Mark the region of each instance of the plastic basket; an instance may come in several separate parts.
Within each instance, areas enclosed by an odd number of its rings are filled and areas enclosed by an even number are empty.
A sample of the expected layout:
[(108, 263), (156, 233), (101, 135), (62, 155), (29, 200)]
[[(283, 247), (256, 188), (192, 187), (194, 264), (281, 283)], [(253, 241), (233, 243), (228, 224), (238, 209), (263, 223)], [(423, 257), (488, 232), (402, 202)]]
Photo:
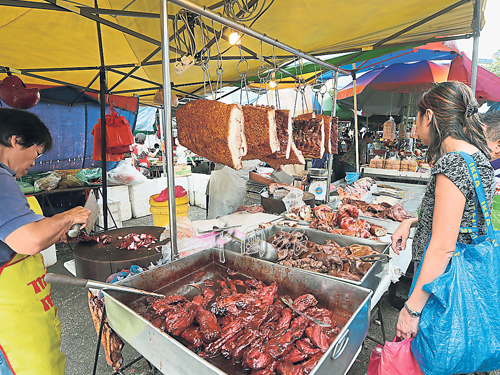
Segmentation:
[(358, 180), (360, 176), (360, 173), (354, 172), (347, 172), (346, 174), (345, 181), (349, 184)]

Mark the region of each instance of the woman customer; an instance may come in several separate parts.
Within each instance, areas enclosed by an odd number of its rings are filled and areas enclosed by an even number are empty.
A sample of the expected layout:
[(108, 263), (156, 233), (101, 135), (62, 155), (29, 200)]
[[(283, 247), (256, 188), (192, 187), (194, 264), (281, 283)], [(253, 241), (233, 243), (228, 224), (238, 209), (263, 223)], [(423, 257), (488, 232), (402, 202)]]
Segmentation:
[[(487, 205), (491, 208), (495, 187), (493, 170), (488, 160), (490, 151), (487, 146), (482, 124), (477, 114), (477, 103), (469, 87), (460, 82), (444, 82), (434, 87), (423, 95), (418, 105), (417, 132), (423, 143), (429, 146), (427, 157), (434, 165), (429, 183), (422, 201), (419, 217), (403, 221), (392, 237), (392, 246), (396, 253), (404, 249), (411, 225), (417, 227), (412, 247), (413, 261), (422, 262), (420, 272), (414, 281), (414, 289), (399, 315), (396, 332), (398, 337), (407, 338), (418, 336), (420, 316), (430, 295), (421, 288), (444, 273), (455, 251), (456, 241), (471, 244), (471, 234), (459, 233), (459, 227), (472, 227), (476, 196), (474, 186), (466, 163), (458, 151), (469, 154), (474, 160), (485, 190)], [(480, 209), (477, 222), (480, 236), (487, 233), (487, 228)]]
[(158, 147), (154, 152), (150, 152), (148, 148), (145, 144), (146, 136), (142, 133), (138, 133), (135, 137), (135, 143), (136, 143), (133, 147), (132, 158), (133, 162), (133, 166), (137, 168), (142, 174), (148, 178), (150, 177), (150, 163), (147, 157), (155, 157), (159, 151)]
[(46, 271), (40, 251), (44, 250), (61, 238), (66, 239), (66, 234), (73, 224), (87, 224), (90, 211), (82, 207), (76, 207), (63, 213), (47, 218), (36, 214), (30, 209), (26, 198), (15, 180), (27, 174), (38, 158), (52, 147), (52, 138), (46, 126), (37, 116), (28, 112), (10, 109), (0, 108), (0, 206), (2, 210), (0, 217), (0, 375), (33, 375), (37, 374), (52, 375), (64, 375), (65, 357), (60, 350), (60, 337), (61, 327), (57, 315), (57, 308), (52, 304), (51, 287), (44, 279)]

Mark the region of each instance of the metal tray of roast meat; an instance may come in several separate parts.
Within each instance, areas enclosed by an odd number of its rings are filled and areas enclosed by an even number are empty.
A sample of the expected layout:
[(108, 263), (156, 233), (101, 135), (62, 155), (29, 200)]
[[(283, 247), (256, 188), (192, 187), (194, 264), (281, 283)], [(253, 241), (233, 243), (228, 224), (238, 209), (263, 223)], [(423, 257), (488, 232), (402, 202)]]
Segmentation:
[[(280, 230), (288, 232), (294, 232), (298, 231), (306, 234), (309, 240), (317, 244), (322, 245), (328, 240), (333, 240), (341, 246), (349, 246), (355, 244), (370, 246), (374, 251), (389, 255), (389, 244), (357, 237), (334, 234), (310, 228), (293, 228), (284, 226), (274, 225), (273, 226), (263, 229), (260, 235), (262, 239), (266, 240)], [(305, 271), (324, 277), (331, 278), (363, 287), (368, 288), (375, 291), (384, 277), (388, 272), (389, 266), (389, 262), (379, 260), (374, 262), (371, 268), (363, 277), (360, 281), (355, 281), (329, 275), (312, 271)], [(229, 243), (224, 245), (231, 250), (241, 252), (240, 244)]]
[[(341, 330), (327, 351), (310, 374), (345, 374), (350, 366), (368, 331), (370, 312), (371, 290), (301, 270), (289, 268), (229, 251), (211, 248), (117, 282), (117, 284), (160, 293), (167, 295), (181, 294), (190, 299), (200, 291), (187, 284), (194, 283), (202, 284), (203, 280), (210, 279), (215, 282), (214, 289), (218, 295), (216, 280), (222, 276), (227, 277), (229, 269), (239, 272), (231, 278), (255, 278), (268, 284), (277, 282), (279, 296), (288, 295), (292, 298), (311, 292), (318, 300), (318, 306), (331, 310)], [(221, 356), (205, 359), (200, 357), (177, 340), (155, 326), (136, 312), (145, 307), (145, 297), (114, 291), (103, 291), (107, 316), (110, 325), (115, 332), (132, 346), (162, 373), (172, 375), (210, 375), (215, 374), (248, 375), (248, 371)]]

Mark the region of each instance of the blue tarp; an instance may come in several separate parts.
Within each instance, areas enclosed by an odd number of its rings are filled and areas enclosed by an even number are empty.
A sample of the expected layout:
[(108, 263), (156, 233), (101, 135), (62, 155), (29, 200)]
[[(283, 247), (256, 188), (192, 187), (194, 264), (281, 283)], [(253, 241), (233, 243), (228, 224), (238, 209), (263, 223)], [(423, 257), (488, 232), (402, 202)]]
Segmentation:
[[(37, 105), (28, 111), (36, 114), (46, 124), (50, 131), (54, 142), (53, 149), (43, 155), (30, 170), (30, 172), (41, 172), (55, 170), (76, 169), (101, 167), (101, 162), (92, 160), (93, 140), (91, 133), (100, 116), (100, 107), (99, 103), (89, 101), (85, 104), (70, 107), (65, 105), (48, 102), (41, 100)], [(124, 116), (131, 125), (132, 132), (134, 131), (137, 115), (131, 112), (115, 107), (119, 114)], [(9, 108), (6, 104), (0, 101), (0, 105), (5, 108)]]
[(153, 126), (155, 122), (157, 109), (153, 107), (139, 107), (139, 108), (135, 130), (136, 132), (140, 131), (141, 132), (154, 132)]

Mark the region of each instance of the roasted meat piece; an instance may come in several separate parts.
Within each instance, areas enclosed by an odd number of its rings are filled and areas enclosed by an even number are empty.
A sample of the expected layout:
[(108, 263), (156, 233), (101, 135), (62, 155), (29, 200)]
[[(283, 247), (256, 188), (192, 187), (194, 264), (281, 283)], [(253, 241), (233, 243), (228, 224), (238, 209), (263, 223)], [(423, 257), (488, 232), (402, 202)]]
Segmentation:
[(311, 294), (306, 294), (297, 298), (293, 301), (293, 305), (295, 309), (301, 312), (305, 311), (308, 308), (312, 306), (316, 306), (318, 302), (315, 297)]
[(212, 312), (208, 311), (203, 308), (198, 308), (196, 315), (196, 321), (198, 322), (201, 336), (205, 342), (211, 342), (219, 338), (221, 333), (220, 325), (219, 327), (216, 316)]
[(280, 150), (280, 145), (277, 134), (275, 119), (275, 111), (273, 107), (255, 106), (246, 105), (242, 107), (244, 118), (244, 131), (247, 144), (247, 153), (243, 158), (243, 160), (250, 160), (259, 159), (261, 155), (270, 155)]
[(324, 120), (319, 118), (304, 120), (295, 118), (293, 122), (293, 139), (296, 146), (302, 153), (304, 157), (308, 157), (321, 159), (325, 151), (324, 144), (325, 135), (324, 128)]
[(223, 164), (231, 167), (235, 169), (242, 169), (242, 159), (247, 153), (247, 144), (244, 131), (244, 118), (242, 107), (238, 104), (225, 104), (221, 102), (213, 100), (203, 100), (201, 99), (192, 101), (179, 108), (176, 112), (178, 139), (181, 144), (197, 154), (202, 156), (214, 162)]
[(168, 332), (173, 335), (178, 336), (186, 329), (191, 326), (199, 308), (199, 306), (191, 302), (187, 302), (185, 306), (177, 311), (173, 312), (167, 314), (165, 318), (165, 327)]

